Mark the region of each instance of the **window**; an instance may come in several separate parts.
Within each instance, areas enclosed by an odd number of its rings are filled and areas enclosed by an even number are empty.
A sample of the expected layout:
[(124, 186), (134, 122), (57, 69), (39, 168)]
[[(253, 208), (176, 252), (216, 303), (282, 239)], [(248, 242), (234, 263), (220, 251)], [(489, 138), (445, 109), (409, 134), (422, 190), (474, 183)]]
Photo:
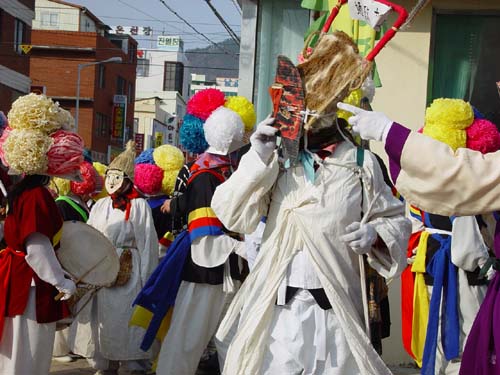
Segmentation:
[(105, 77), (106, 69), (104, 65), (103, 64), (99, 64), (101, 65), (98, 65), (98, 87), (101, 88), (105, 88)]
[(98, 112), (96, 114), (96, 120), (95, 135), (101, 137), (108, 137), (110, 134), (110, 117)]
[(124, 78), (118, 75), (117, 80), (116, 94), (120, 95), (124, 95), (125, 93), (126, 82)]
[(164, 80), (163, 91), (177, 91), (182, 95), (183, 84), (184, 66), (182, 63), (176, 62), (165, 62), (164, 69)]
[(500, 49), (497, 44), (500, 39), (500, 15), (480, 15), (472, 13), (454, 14), (439, 11), (435, 16), (435, 28), (433, 32), (433, 47), (431, 51), (431, 67), (429, 73), (428, 103), (439, 97), (462, 99), (469, 102), (474, 106), (489, 120), (500, 125), (500, 107), (498, 103), (499, 98), (495, 82), (500, 80)]
[(138, 58), (137, 61), (137, 68), (136, 73), (137, 77), (148, 77), (149, 75), (149, 67), (150, 63), (149, 59), (142, 58)]
[(148, 77), (150, 73), (149, 74), (150, 68), (150, 60), (148, 59), (142, 58), (138, 58), (137, 61), (137, 76), (140, 77)]
[(58, 28), (59, 23), (58, 16), (59, 16), (57, 13), (43, 12), (41, 14), (41, 26), (48, 28)]
[(129, 82), (128, 85), (127, 96), (128, 94), (128, 103), (131, 104), (133, 102), (134, 98), (134, 87), (133, 83)]
[(14, 26), (14, 49), (17, 53), (21, 54), (22, 52), (21, 46), (24, 42), (26, 37), (26, 24), (20, 20), (19, 19), (15, 19)]

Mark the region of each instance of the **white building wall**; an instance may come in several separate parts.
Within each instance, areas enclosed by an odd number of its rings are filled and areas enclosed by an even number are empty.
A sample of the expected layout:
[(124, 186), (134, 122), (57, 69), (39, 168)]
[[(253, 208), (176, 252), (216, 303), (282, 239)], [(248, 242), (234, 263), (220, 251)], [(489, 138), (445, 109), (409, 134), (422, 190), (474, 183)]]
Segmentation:
[[(35, 18), (33, 21), (33, 29), (52, 30), (79, 31), (79, 15), (81, 9), (45, 0), (35, 0)], [(50, 15), (56, 15), (57, 20), (57, 24), (54, 23), (54, 17), (50, 23), (51, 18)], [(42, 20), (49, 20), (48, 24), (42, 24)]]

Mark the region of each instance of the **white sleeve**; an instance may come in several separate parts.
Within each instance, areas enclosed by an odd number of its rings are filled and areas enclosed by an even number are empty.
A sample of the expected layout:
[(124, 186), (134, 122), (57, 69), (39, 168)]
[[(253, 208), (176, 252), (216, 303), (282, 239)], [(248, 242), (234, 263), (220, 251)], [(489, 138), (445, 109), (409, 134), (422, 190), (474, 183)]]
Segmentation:
[(229, 179), (217, 187), (211, 201), (211, 206), (217, 216), (227, 229), (243, 234), (249, 234), (254, 232), (262, 217), (267, 215), (267, 211), (270, 200), (270, 193), (279, 173), (278, 159), (275, 151), (271, 161), (266, 165), (262, 161), (256, 152), (251, 148), (242, 158), (237, 170), (233, 173)]
[(244, 242), (235, 239), (227, 235), (219, 235), (217, 236), (205, 236), (196, 238), (191, 245), (191, 255), (194, 262), (199, 266), (211, 268), (224, 264), (229, 255), (234, 252), (246, 259), (246, 255), (244, 249)]
[(369, 216), (368, 223), (372, 224), (385, 246), (373, 247), (368, 254), (368, 262), (378, 273), (386, 278), (392, 278), (396, 277), (403, 271), (406, 266), (406, 254), (409, 237), (411, 233), (411, 222), (405, 216), (405, 207), (403, 203), (394, 197), (390, 189), (383, 179), (383, 175), (376, 159), (370, 152), (366, 151), (365, 156), (364, 171), (369, 175), (371, 175), (371, 179), (366, 180), (364, 206), (364, 212), (368, 211), (368, 206), (372, 200), (376, 198)]
[(56, 256), (52, 245), (48, 237), (40, 233), (36, 232), (29, 235), (26, 241), (26, 246), (27, 254), (25, 259), (28, 264), (42, 280), (54, 286), (59, 286), (64, 285), (65, 281), (64, 272)]
[(454, 219), (452, 227), (451, 252), (451, 259), (453, 264), (459, 268), (468, 271), (474, 271), (478, 266), (483, 264), (489, 258), (488, 249), (484, 241), (475, 217), (473, 216), (463, 216)]

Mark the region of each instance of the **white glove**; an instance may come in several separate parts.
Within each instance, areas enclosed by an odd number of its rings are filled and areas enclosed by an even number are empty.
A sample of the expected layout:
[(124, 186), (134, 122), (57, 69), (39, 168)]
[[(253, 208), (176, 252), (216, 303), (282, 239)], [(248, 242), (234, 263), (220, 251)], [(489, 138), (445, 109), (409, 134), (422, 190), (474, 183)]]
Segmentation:
[(360, 135), (361, 138), (370, 140), (383, 141), (385, 142), (385, 140), (393, 122), (384, 114), (380, 112), (367, 111), (357, 107), (341, 102), (336, 105), (340, 109), (353, 113), (355, 116), (350, 117), (348, 121), (352, 126), (352, 130), (356, 133)]
[(60, 300), (68, 300), (76, 291), (76, 285), (72, 280), (65, 278), (64, 279), (60, 284), (56, 285), (55, 286), (58, 291), (65, 294), (64, 295)]
[(276, 133), (278, 130), (277, 128), (270, 126), (274, 123), (275, 119), (269, 116), (260, 123), (259, 123), (255, 132), (250, 138), (251, 146), (259, 156), (264, 163), (267, 164), (272, 154), (276, 147)]
[[(491, 281), (495, 275), (496, 271), (493, 267), (493, 265), (490, 265), (490, 266), (486, 273), (485, 278), (489, 281)], [(478, 266), (479, 266), (481, 270), (485, 265), (488, 260), (488, 258), (482, 258), (478, 260)]]
[(346, 234), (339, 238), (348, 245), (356, 253), (360, 255), (368, 253), (373, 245), (377, 239), (377, 232), (371, 224), (362, 224), (359, 222), (354, 222), (346, 227)]

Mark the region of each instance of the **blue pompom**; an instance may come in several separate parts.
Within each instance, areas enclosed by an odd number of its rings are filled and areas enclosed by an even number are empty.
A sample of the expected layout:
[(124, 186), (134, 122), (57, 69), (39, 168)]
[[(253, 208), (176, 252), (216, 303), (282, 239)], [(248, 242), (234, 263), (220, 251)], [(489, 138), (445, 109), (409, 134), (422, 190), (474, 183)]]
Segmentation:
[(474, 118), (477, 119), (482, 119), (486, 118), (484, 116), (476, 107), (472, 106), (474, 114)]
[(209, 146), (205, 138), (203, 127), (204, 122), (197, 117), (187, 114), (184, 118), (180, 131), (180, 144), (187, 150), (193, 153), (201, 153), (205, 151)]
[(155, 164), (153, 157), (154, 148), (150, 148), (145, 150), (135, 159), (135, 164)]

